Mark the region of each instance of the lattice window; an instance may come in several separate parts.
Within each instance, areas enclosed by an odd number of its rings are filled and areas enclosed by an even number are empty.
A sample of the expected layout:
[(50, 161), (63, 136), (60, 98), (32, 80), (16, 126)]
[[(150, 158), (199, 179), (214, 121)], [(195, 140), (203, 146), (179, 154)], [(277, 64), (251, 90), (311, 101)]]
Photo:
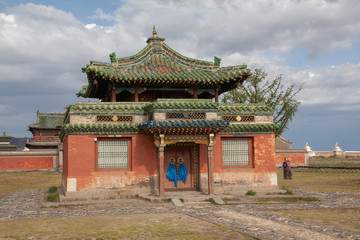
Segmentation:
[(98, 140), (98, 168), (128, 168), (128, 140)]
[(222, 119), (225, 120), (233, 122), (253, 122), (255, 120), (254, 116), (222, 116)]
[(205, 112), (170, 112), (168, 113), (167, 114), (167, 118), (170, 119), (206, 119), (206, 115)]
[(100, 122), (132, 122), (133, 120), (133, 116), (129, 116), (115, 115), (104, 115), (102, 116), (97, 116), (97, 121)]
[(249, 141), (248, 139), (223, 139), (222, 142), (222, 152), (223, 166), (249, 165), (250, 164)]

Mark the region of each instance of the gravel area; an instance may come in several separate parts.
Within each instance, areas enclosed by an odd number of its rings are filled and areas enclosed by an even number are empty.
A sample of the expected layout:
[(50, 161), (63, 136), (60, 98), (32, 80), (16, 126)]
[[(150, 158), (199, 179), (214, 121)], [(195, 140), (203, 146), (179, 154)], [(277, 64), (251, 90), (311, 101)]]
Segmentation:
[(0, 221), (9, 221), (19, 219), (47, 218), (77, 216), (117, 215), (122, 214), (174, 213), (181, 213), (216, 224), (225, 225), (235, 230), (249, 235), (257, 239), (275, 239), (279, 240), (286, 239), (356, 239), (360, 240), (360, 234), (352, 233), (330, 228), (300, 220), (292, 219), (267, 212), (263, 210), (288, 209), (344, 208), (358, 208), (360, 205), (360, 192), (332, 193), (313, 192), (300, 190), (295, 190), (296, 196), (310, 197), (314, 197), (320, 201), (291, 204), (278, 203), (266, 204), (259, 204), (251, 198), (242, 196), (239, 201), (232, 201), (230, 205), (195, 204), (187, 204), (182, 207), (176, 207), (170, 202), (152, 202), (143, 200), (138, 198), (132, 199), (108, 200), (85, 202), (55, 203), (50, 203), (44, 202), (46, 189), (39, 189), (9, 193), (0, 199)]

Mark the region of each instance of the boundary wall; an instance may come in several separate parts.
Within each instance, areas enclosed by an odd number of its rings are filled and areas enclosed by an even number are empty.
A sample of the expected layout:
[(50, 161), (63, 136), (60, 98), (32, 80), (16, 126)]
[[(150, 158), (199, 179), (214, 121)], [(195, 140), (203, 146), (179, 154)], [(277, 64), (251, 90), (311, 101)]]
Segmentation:
[(48, 170), (59, 169), (57, 168), (62, 167), (59, 163), (59, 154), (57, 150), (44, 150), (42, 151), (18, 151), (0, 152), (0, 172), (23, 171), (29, 171)]

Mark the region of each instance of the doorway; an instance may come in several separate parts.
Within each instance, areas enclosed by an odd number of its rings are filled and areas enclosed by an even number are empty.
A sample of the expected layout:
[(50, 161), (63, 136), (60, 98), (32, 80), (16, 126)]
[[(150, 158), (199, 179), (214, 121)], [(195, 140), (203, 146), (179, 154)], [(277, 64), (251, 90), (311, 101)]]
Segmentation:
[[(164, 184), (165, 191), (181, 191), (198, 190), (197, 178), (198, 174), (198, 166), (197, 146), (192, 143), (179, 143), (174, 145), (169, 145), (165, 147), (164, 162), (164, 169), (165, 173)], [(168, 171), (174, 175), (176, 172), (176, 180), (170, 180), (167, 176)], [(184, 167), (186, 170), (186, 181), (184, 181), (184, 178), (180, 179), (184, 171)]]

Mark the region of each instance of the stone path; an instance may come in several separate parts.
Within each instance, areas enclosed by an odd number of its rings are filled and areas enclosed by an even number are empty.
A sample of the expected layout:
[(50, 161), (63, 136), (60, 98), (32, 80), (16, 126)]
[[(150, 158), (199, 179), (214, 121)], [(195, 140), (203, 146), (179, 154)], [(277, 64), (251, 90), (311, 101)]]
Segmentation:
[(249, 235), (257, 239), (274, 239), (278, 240), (287, 239), (360, 239), (360, 234), (352, 233), (330, 228), (324, 226), (311, 224), (309, 222), (288, 218), (267, 212), (263, 210), (285, 209), (304, 209), (327, 208), (358, 208), (360, 205), (360, 192), (350, 193), (323, 193), (304, 191), (295, 191), (297, 196), (310, 197), (315, 197), (321, 201), (301, 204), (259, 204), (248, 197), (243, 197), (238, 201), (230, 205), (195, 204), (185, 204), (181, 207), (177, 207), (170, 202), (161, 202), (155, 203), (138, 199), (105, 200), (93, 202), (72, 202), (67, 205), (61, 205), (58, 203), (44, 203), (44, 194), (45, 190), (40, 189), (9, 193), (0, 199), (0, 222), (19, 219), (44, 218), (78, 216), (114, 215), (123, 214), (171, 213), (180, 213), (216, 224), (225, 225), (235, 230)]

